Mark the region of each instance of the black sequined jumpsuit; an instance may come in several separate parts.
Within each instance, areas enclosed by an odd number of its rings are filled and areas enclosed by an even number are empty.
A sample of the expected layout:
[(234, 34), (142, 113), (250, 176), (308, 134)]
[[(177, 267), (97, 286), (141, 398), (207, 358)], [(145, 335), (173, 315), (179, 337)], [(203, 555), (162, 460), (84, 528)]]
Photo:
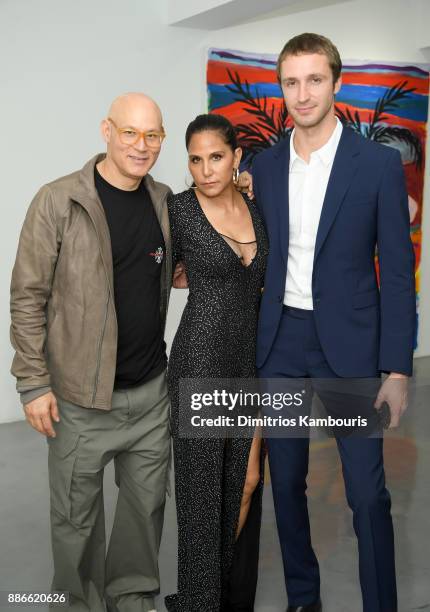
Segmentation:
[(251, 438), (215, 439), (195, 439), (180, 437), (178, 432), (179, 382), (180, 378), (246, 378), (255, 376), (255, 352), (258, 308), (263, 284), (268, 245), (264, 228), (255, 203), (245, 198), (252, 218), (256, 239), (256, 254), (249, 266), (245, 267), (231, 245), (211, 226), (192, 189), (171, 197), (169, 207), (174, 259), (185, 263), (189, 287), (189, 296), (170, 354), (168, 380), (172, 406), (172, 427), (175, 467), (175, 485), (178, 525), (178, 593), (166, 597), (166, 607), (173, 612), (201, 612), (252, 611), (257, 580), (258, 546), (261, 516), (262, 475), (260, 484), (254, 492), (248, 519), (236, 543), (235, 536), (251, 444)]

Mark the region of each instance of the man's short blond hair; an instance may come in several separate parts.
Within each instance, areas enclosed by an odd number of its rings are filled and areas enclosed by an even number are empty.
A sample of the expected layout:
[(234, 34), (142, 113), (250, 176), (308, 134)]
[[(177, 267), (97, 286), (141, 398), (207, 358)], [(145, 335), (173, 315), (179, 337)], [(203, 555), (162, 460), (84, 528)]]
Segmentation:
[(278, 57), (276, 70), (279, 83), (281, 80), (281, 63), (285, 60), (287, 56), (317, 53), (326, 55), (333, 75), (333, 84), (337, 81), (341, 74), (342, 64), (339, 52), (336, 46), (327, 38), (321, 35), (313, 33), (303, 33), (292, 38), (286, 43)]

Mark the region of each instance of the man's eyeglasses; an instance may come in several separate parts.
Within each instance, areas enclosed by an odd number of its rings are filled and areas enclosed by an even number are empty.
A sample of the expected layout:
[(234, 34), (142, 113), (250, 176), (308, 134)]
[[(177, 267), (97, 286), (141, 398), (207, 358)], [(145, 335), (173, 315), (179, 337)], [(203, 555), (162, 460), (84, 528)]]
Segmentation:
[(122, 144), (134, 146), (142, 137), (147, 147), (153, 149), (159, 149), (166, 135), (163, 128), (161, 131), (151, 131), (143, 132), (131, 127), (119, 128), (111, 117), (107, 120), (113, 125), (117, 132), (120, 140)]

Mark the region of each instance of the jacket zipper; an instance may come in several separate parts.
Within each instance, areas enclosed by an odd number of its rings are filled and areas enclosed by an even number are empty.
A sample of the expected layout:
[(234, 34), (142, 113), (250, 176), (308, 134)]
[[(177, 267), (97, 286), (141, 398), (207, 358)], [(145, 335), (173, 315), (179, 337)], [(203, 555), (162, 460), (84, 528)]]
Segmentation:
[(95, 406), (95, 400), (98, 384), (101, 360), (101, 354), (102, 344), (104, 336), (107, 320), (108, 313), (109, 295), (109, 290), (108, 290), (106, 303), (105, 314), (103, 325), (99, 339), (98, 346), (98, 351), (96, 371), (94, 385), (92, 400), (91, 404), (93, 409)]

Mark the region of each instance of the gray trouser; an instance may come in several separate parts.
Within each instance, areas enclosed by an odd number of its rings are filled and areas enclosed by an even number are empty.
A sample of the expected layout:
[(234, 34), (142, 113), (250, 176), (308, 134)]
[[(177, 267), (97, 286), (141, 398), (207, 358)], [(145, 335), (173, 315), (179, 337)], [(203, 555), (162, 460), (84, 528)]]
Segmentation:
[[(70, 610), (77, 611), (105, 612), (103, 597), (107, 599), (115, 612), (146, 612), (154, 607), (153, 596), (159, 592), (158, 555), (163, 522), (166, 489), (168, 485), (170, 456), (169, 405), (164, 371), (160, 376), (137, 388), (113, 392), (111, 412), (83, 408), (58, 398), (60, 422), (55, 425), (57, 437), (49, 439), (49, 475), (51, 499), (51, 524), (54, 565), (53, 589), (70, 592)], [(105, 527), (103, 495), (103, 468), (114, 458), (116, 483), (119, 490), (113, 527), (106, 556)]]

